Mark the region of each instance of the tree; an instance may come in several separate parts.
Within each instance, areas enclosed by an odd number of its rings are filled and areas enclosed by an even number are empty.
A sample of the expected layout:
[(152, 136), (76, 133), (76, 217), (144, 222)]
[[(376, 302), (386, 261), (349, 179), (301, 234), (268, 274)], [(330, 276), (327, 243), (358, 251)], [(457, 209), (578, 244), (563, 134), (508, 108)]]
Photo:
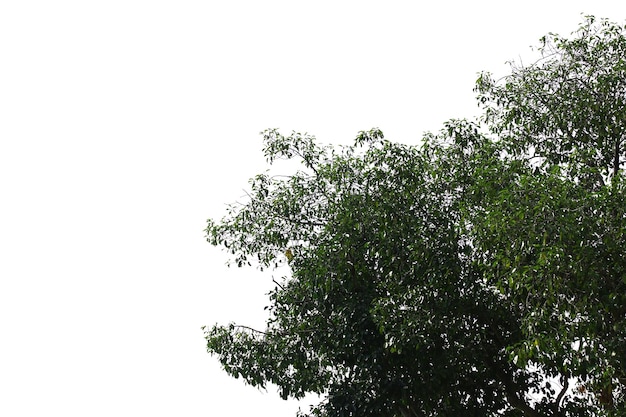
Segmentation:
[(303, 169), (288, 177), (262, 174), (252, 178), (248, 202), (234, 205), (220, 222), (208, 220), (207, 241), (229, 249), (236, 264), (272, 268), (285, 263), (290, 271), (269, 294), (267, 327), (259, 331), (235, 324), (205, 328), (208, 351), (217, 355), (226, 372), (260, 388), (275, 383), (283, 398), (301, 398), (308, 393), (319, 393), (324, 400), (310, 411), (310, 416), (589, 416), (618, 415), (624, 412), (626, 333), (626, 260), (623, 255), (626, 225), (623, 165), (624, 113), (624, 28), (588, 17), (572, 40), (550, 34), (542, 40), (543, 59), (528, 67), (513, 65), (512, 74), (499, 82), (482, 73), (476, 86), (486, 116), (478, 122), (451, 120), (438, 135), (427, 135), (418, 147), (388, 142), (379, 129), (360, 132), (352, 146), (335, 148), (318, 145), (313, 136), (268, 130), (263, 133), (265, 156), (271, 166), (279, 159), (300, 160)]

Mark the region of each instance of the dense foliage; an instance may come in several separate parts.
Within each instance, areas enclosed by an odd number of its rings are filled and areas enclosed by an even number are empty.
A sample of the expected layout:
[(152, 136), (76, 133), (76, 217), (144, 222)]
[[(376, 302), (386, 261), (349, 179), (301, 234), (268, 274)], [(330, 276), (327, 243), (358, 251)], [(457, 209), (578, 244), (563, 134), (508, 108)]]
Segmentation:
[(485, 116), (478, 122), (451, 120), (438, 135), (428, 135), (418, 147), (389, 142), (378, 129), (359, 133), (352, 147), (319, 146), (312, 136), (294, 133), (285, 137), (276, 130), (264, 131), (265, 155), (270, 165), (281, 159), (300, 160), (303, 168), (289, 177), (262, 174), (252, 178), (248, 202), (233, 206), (221, 222), (210, 221), (206, 230), (209, 242), (229, 249), (237, 266), (255, 264), (264, 269), (287, 263), (289, 271), (270, 293), (269, 317), (265, 329), (255, 330), (235, 324), (205, 328), (209, 352), (217, 354), (226, 372), (255, 386), (278, 385), (282, 397), (302, 398), (307, 393), (319, 393), (324, 400), (307, 415), (329, 417), (352, 416), (624, 416), (626, 377), (626, 182), (623, 175), (626, 133), (626, 35), (625, 27), (588, 17), (570, 39), (551, 34), (542, 39), (541, 59), (529, 66), (512, 65), (512, 73), (498, 82), (482, 73), (475, 88)]

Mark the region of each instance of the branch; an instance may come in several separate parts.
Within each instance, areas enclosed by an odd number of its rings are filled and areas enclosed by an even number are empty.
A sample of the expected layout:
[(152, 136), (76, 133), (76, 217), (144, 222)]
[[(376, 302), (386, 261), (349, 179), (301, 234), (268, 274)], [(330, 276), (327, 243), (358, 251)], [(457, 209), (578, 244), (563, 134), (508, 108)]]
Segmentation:
[(539, 413), (535, 409), (531, 407), (523, 400), (518, 397), (514, 391), (507, 386), (505, 386), (506, 397), (511, 406), (519, 410), (527, 417), (541, 417)]
[(293, 150), (304, 162), (306, 167), (311, 169), (316, 175), (317, 176), (319, 176), (319, 173), (312, 161), (309, 160), (298, 148), (294, 148)]
[(316, 328), (304, 329), (292, 331), (284, 331), (286, 330), (271, 332), (266, 332), (258, 330), (248, 326), (242, 325), (232, 325), (236, 329), (241, 329), (265, 336), (268, 336), (272, 334), (279, 336), (287, 336), (295, 334), (300, 335), (305, 334), (309, 334), (319, 330)]
[(238, 329), (242, 329), (250, 331), (254, 333), (265, 335), (269, 334), (268, 333), (243, 325), (233, 325), (234, 328)]
[(272, 277), (272, 282), (274, 283), (284, 291), (285, 290), (284, 286), (279, 283)]
[(555, 410), (557, 414), (559, 413), (559, 409), (561, 406), (561, 402), (569, 386), (569, 381), (568, 377), (564, 375), (563, 377), (565, 381), (563, 385), (562, 389), (558, 395), (555, 402)]
[(494, 371), (496, 376), (500, 378), (503, 386), (505, 395), (508, 402), (511, 406), (519, 410), (526, 417), (541, 417), (541, 415), (525, 401), (517, 395), (517, 391), (513, 377), (495, 363), (492, 363), (492, 368)]

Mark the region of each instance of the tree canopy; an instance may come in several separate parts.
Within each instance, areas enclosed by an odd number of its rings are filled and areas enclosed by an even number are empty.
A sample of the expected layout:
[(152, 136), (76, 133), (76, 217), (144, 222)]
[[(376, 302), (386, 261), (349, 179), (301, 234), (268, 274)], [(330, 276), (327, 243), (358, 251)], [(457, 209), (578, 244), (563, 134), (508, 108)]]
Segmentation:
[(531, 65), (511, 64), (511, 74), (497, 81), (488, 73), (480, 74), (475, 91), (484, 116), (477, 121), (453, 120), (415, 146), (388, 141), (378, 129), (360, 132), (351, 146), (320, 146), (311, 134), (284, 135), (274, 128), (263, 132), (264, 152), (270, 166), (280, 159), (299, 160), (303, 167), (288, 177), (259, 174), (250, 181), (249, 201), (232, 205), (222, 221), (208, 220), (207, 240), (230, 251), (234, 264), (271, 268), (286, 264), (289, 271), (269, 294), (267, 327), (255, 330), (235, 323), (204, 328), (209, 352), (217, 355), (226, 372), (260, 388), (275, 383), (283, 398), (301, 398), (308, 393), (319, 393), (323, 400), (305, 415), (324, 417), (363, 416), (397, 417), (438, 416), (617, 416), (626, 413), (626, 182), (622, 171), (626, 156), (626, 27), (588, 16), (570, 38), (550, 34), (541, 39), (540, 58)]

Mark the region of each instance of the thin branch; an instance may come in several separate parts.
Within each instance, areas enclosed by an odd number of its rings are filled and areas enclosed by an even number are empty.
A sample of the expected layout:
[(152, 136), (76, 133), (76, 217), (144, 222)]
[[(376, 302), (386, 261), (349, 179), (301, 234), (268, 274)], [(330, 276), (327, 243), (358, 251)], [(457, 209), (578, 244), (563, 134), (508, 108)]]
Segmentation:
[(276, 284), (279, 288), (280, 286), (280, 289), (284, 291), (285, 290), (284, 286), (283, 286), (279, 283), (272, 277), (272, 282)]
[(243, 325), (234, 325), (233, 327), (237, 329), (242, 329), (250, 331), (254, 333), (265, 335), (269, 335), (267, 334), (269, 333), (262, 331)]
[(305, 329), (298, 330), (289, 332), (290, 331), (284, 331), (267, 332), (258, 330), (248, 326), (242, 325), (232, 325), (236, 329), (241, 329), (265, 336), (273, 334), (280, 336), (286, 336), (292, 334), (299, 334), (297, 335), (306, 334), (310, 334), (319, 330), (317, 328)]
[(316, 175), (317, 176), (319, 176), (319, 173), (312, 161), (309, 160), (299, 149), (295, 148), (294, 147), (294, 152), (305, 162), (305, 166), (313, 171)]

